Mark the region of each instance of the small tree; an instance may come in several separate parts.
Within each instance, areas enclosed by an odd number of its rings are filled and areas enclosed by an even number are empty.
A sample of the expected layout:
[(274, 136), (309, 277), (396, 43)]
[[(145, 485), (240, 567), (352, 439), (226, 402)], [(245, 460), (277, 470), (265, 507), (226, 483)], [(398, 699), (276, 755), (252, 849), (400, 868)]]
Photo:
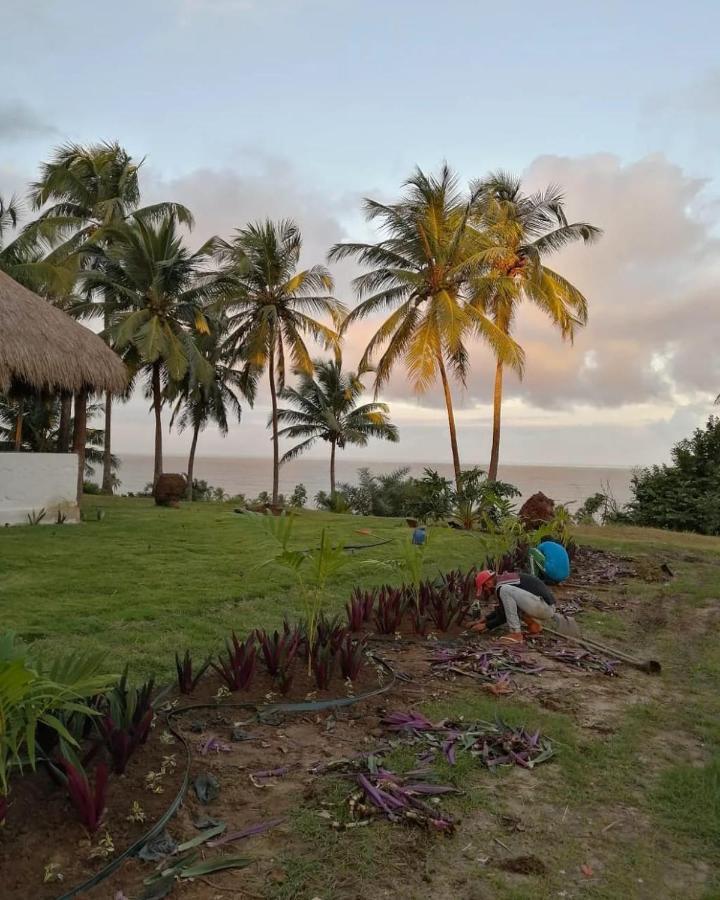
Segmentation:
[(705, 427), (696, 429), (692, 436), (677, 443), (672, 450), (672, 465), (655, 466), (635, 471), (631, 483), (633, 499), (628, 506), (629, 517), (634, 524), (709, 534), (720, 534), (720, 417), (710, 416)]

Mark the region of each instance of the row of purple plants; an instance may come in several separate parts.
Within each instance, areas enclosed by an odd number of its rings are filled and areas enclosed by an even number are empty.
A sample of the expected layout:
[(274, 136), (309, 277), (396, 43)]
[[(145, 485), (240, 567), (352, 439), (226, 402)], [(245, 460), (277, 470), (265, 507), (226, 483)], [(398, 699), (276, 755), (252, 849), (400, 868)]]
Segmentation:
[(475, 570), (464, 573), (459, 570), (454, 570), (440, 577), (437, 581), (425, 580), (417, 586), (405, 584), (398, 587), (388, 586), (366, 590), (356, 588), (346, 606), (347, 621), (351, 632), (357, 632), (373, 627), (379, 634), (388, 635), (397, 633), (407, 621), (415, 633), (422, 636), (429, 631), (446, 632), (455, 627), (461, 627), (469, 614), (474, 598)]
[[(176, 653), (177, 688), (182, 695), (193, 694), (206, 672), (213, 670), (231, 693), (251, 689), (260, 664), (272, 679), (275, 689), (286, 696), (301, 665), (311, 674), (318, 690), (327, 690), (336, 674), (346, 681), (354, 682), (360, 677), (367, 660), (367, 640), (357, 632), (374, 629), (382, 635), (394, 634), (408, 620), (414, 632), (422, 636), (430, 630), (443, 632), (463, 624), (473, 601), (474, 571), (464, 573), (458, 570), (418, 585), (386, 586), (370, 590), (355, 589), (346, 607), (347, 622), (321, 615), (317, 623), (315, 641), (309, 643), (305, 624), (284, 622), (281, 631), (254, 630), (243, 641), (233, 632), (222, 653), (195, 666), (189, 649), (181, 656)], [(109, 775), (123, 776), (133, 755), (148, 739), (155, 713), (152, 701), (154, 683), (152, 679), (139, 686), (129, 685), (127, 669), (111, 691), (90, 701), (95, 715), (72, 714), (62, 724), (73, 741), (59, 740), (56, 731), (38, 732), (36, 739), (49, 775), (65, 788), (82, 824), (92, 836), (100, 827), (106, 809)]]
[(281, 630), (269, 631), (258, 628), (241, 641), (234, 632), (216, 661), (208, 660), (195, 672), (190, 654), (187, 650), (183, 659), (176, 655), (177, 683), (181, 694), (190, 694), (195, 690), (203, 674), (211, 667), (230, 692), (247, 691), (252, 687), (260, 664), (271, 677), (275, 688), (284, 695), (290, 691), (295, 674), (303, 663), (312, 675), (319, 690), (327, 689), (334, 674), (338, 671), (344, 680), (356, 681), (360, 675), (365, 661), (366, 640), (354, 637), (338, 617), (331, 619), (321, 614), (316, 625), (316, 637), (311, 649), (304, 623), (290, 624), (286, 619)]

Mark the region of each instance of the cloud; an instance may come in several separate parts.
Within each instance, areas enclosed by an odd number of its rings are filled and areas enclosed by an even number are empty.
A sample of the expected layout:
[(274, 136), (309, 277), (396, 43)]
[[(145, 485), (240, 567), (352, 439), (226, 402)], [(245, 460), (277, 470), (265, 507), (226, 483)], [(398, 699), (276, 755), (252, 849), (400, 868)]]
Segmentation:
[(43, 137), (57, 133), (56, 128), (42, 119), (32, 108), (19, 101), (0, 101), (0, 142), (16, 142), (37, 137)]

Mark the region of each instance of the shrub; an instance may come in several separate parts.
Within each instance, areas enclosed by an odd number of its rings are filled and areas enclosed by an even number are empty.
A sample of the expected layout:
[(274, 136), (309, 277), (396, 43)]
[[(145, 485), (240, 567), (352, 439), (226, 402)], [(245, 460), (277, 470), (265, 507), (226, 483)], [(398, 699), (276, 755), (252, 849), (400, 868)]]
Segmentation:
[(83, 482), (83, 493), (87, 495), (101, 495), (101, 486), (94, 482), (85, 480)]
[(720, 534), (720, 417), (710, 416), (704, 428), (697, 428), (692, 436), (677, 443), (672, 450), (672, 464), (640, 469), (633, 474), (631, 484), (633, 498), (626, 508), (627, 520), (639, 525), (710, 534)]
[(290, 507), (298, 509), (304, 508), (307, 501), (307, 490), (303, 484), (299, 483), (295, 487), (288, 501)]
[(114, 676), (100, 675), (103, 659), (75, 653), (51, 661), (33, 656), (28, 648), (10, 632), (0, 635), (0, 708), (2, 720), (0, 730), (0, 822), (4, 819), (10, 772), (12, 768), (22, 769), (24, 765), (36, 766), (36, 734), (41, 726), (59, 734), (65, 744), (77, 746), (76, 740), (67, 730), (62, 721), (66, 714), (96, 715), (96, 711), (88, 705), (88, 699), (105, 690), (112, 682)]

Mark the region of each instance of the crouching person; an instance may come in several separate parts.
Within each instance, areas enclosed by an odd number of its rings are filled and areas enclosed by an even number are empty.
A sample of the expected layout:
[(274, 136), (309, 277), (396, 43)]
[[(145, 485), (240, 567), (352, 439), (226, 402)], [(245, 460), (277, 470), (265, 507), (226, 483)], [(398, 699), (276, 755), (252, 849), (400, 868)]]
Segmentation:
[(526, 625), (529, 634), (534, 635), (541, 633), (544, 623), (565, 634), (578, 634), (578, 629), (574, 622), (556, 611), (555, 596), (548, 586), (535, 576), (522, 573), (505, 573), (499, 576), (485, 569), (476, 576), (476, 596), (487, 600), (494, 595), (498, 602), (497, 606), (486, 616), (470, 628), (477, 632), (490, 631), (507, 624), (508, 633), (499, 640), (503, 643), (516, 644), (524, 641), (521, 625), (521, 619)]

